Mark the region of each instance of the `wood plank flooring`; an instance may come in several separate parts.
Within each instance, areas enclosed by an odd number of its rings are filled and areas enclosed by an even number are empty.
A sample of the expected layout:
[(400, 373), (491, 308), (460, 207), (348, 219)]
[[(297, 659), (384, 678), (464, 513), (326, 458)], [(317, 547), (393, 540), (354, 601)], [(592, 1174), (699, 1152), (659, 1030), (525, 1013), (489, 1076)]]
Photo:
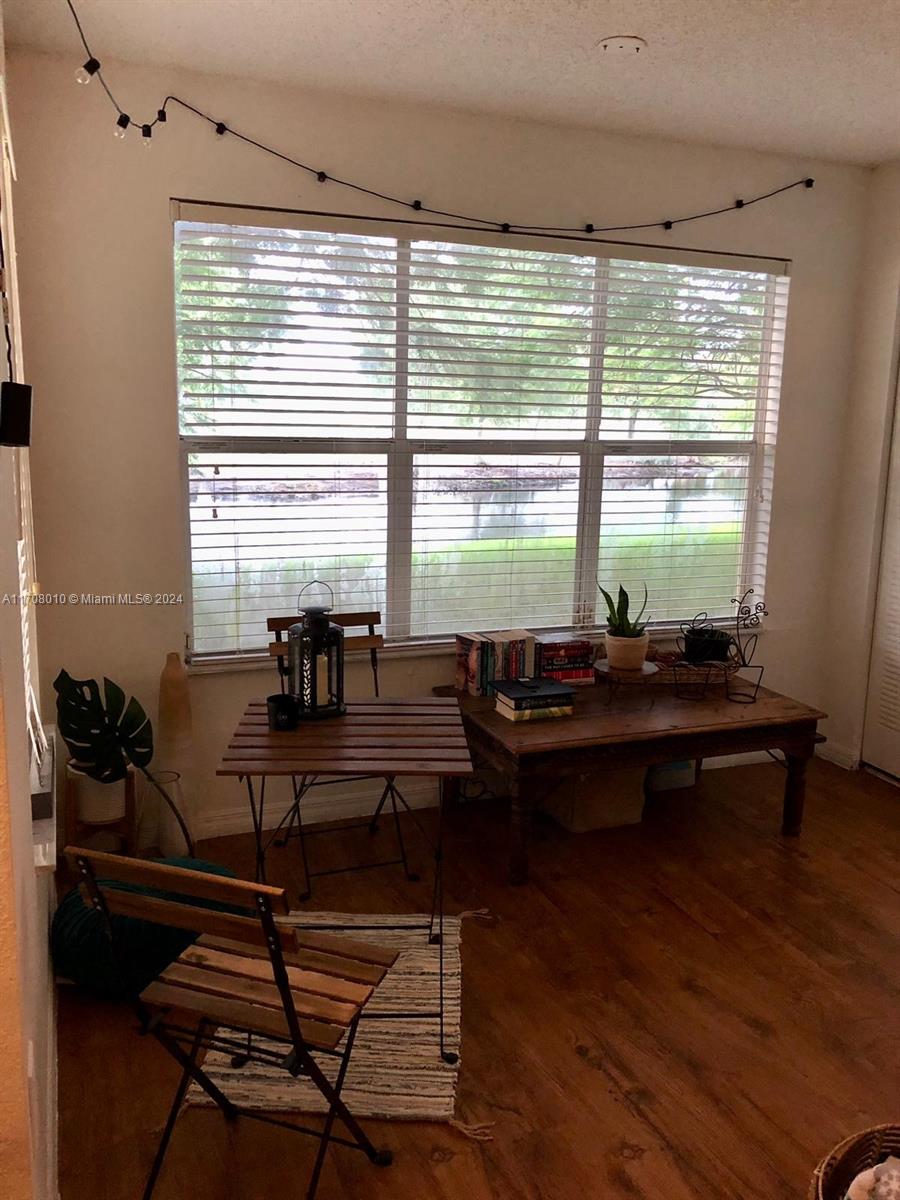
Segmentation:
[[(490, 907), (494, 921), (466, 920), (463, 933), (463, 1052), (458, 1117), (493, 1124), (494, 1141), (474, 1143), (446, 1125), (367, 1123), (395, 1152), (395, 1166), (380, 1171), (349, 1150), (329, 1153), (319, 1200), (801, 1200), (818, 1157), (847, 1132), (897, 1116), (900, 1068), (900, 790), (867, 774), (850, 774), (818, 761), (811, 765), (805, 833), (796, 841), (774, 835), (784, 774), (775, 764), (704, 772), (700, 790), (663, 794), (639, 827), (569, 836), (548, 821), (536, 830), (530, 885), (514, 890), (505, 886), (505, 808), (500, 804), (462, 804), (448, 815), (448, 911)], [(178, 1072), (157, 1046), (134, 1035), (130, 1015), (62, 990), (60, 1006), (61, 1200), (132, 1200), (140, 1193)], [(309, 1140), (247, 1121), (228, 1128), (215, 1112), (190, 1110), (180, 1118), (156, 1195), (158, 1200), (257, 1200), (300, 1195), (316, 1145)], [(317, 881), (312, 906), (361, 911), (409, 911), (428, 908), (429, 880), (411, 886), (396, 867)], [(374, 840), (359, 830), (313, 839), (312, 852), (321, 866), (394, 850), (387, 823)], [(200, 852), (245, 872), (252, 868), (252, 841), (243, 835), (204, 843)], [(271, 854), (270, 882), (297, 890), (296, 844)], [(424, 867), (426, 858), (416, 843), (413, 856)]]

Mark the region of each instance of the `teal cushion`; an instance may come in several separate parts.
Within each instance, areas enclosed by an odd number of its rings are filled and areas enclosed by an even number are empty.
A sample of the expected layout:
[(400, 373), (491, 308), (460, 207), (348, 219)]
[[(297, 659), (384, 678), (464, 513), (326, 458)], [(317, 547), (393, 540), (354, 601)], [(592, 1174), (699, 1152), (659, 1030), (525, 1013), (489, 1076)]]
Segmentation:
[[(134, 918), (116, 915), (111, 916), (117, 952), (115, 956), (102, 915), (86, 905), (77, 886), (65, 896), (55, 914), (51, 931), (51, 947), (56, 974), (72, 980), (100, 998), (119, 1000), (135, 997), (199, 937), (197, 933)], [(146, 887), (108, 880), (102, 882), (107, 889), (173, 898), (191, 905), (225, 911), (244, 911), (212, 902)], [(234, 872), (217, 864), (191, 858), (173, 857), (155, 860), (168, 865), (235, 878)]]

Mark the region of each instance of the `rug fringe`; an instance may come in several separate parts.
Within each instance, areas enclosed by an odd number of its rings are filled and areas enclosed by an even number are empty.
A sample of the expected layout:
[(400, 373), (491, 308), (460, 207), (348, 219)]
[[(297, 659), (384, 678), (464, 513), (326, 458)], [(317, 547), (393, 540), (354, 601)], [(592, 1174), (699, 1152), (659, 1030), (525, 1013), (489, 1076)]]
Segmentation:
[(474, 1124), (464, 1122), (452, 1117), (447, 1123), (470, 1140), (486, 1142), (494, 1140), (493, 1134), (489, 1131), (493, 1128), (494, 1123)]
[(494, 915), (489, 907), (479, 908), (480, 909), (464, 910), (457, 915), (460, 920), (470, 918), (484, 920), (494, 920)]

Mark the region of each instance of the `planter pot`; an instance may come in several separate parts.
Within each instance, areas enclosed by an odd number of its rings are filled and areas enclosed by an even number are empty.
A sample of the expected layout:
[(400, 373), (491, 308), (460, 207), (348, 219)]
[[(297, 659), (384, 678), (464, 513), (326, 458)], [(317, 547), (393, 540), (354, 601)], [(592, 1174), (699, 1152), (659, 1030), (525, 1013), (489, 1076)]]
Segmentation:
[(684, 636), (683, 651), (685, 660), (691, 663), (718, 662), (726, 662), (731, 646), (731, 640), (730, 636), (725, 637), (713, 636), (706, 632), (688, 630)]
[(74, 766), (71, 760), (66, 763), (64, 805), (65, 839), (69, 845), (83, 845), (89, 838), (96, 848), (124, 851), (128, 855), (136, 852), (137, 810), (134, 768), (129, 765), (124, 779), (110, 783), (102, 783), (92, 779)]
[(617, 637), (607, 633), (605, 639), (608, 661), (611, 667), (620, 670), (640, 670), (645, 660), (649, 643), (649, 633), (645, 632), (638, 638)]

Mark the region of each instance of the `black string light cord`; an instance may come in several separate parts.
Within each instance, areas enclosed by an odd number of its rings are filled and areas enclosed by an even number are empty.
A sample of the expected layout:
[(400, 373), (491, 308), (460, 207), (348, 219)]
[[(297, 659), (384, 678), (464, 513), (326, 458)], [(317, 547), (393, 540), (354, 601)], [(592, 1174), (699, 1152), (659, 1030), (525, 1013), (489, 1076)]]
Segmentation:
[(2, 290), (0, 290), (0, 307), (2, 307), (2, 320), (5, 338), (5, 351), (7, 367), (7, 378), (9, 382), (15, 382), (15, 374), (13, 358), (13, 350), (10, 329), (11, 314), (9, 307), (9, 299), (7, 289), (6, 256), (2, 230), (2, 223), (0, 223), (0, 276), (2, 276)]
[(134, 121), (122, 108), (104, 78), (100, 62), (93, 53), (72, 0), (66, 0), (88, 59), (81, 70), (88, 78), (96, 76), (118, 115), (116, 123), (123, 136), (131, 124), (139, 127), (145, 140), (150, 139), (156, 126), (167, 121), (169, 105), (177, 105), (209, 124), (218, 136), (230, 136), (270, 156), (306, 172), (322, 184), (329, 182), (367, 196), (419, 212), (495, 228), (501, 232), (525, 234), (546, 233), (587, 235), (616, 232), (629, 232), (660, 228), (668, 231), (679, 225), (702, 220), (756, 204), (797, 188), (813, 188), (815, 180), (808, 176), (749, 199), (738, 199), (727, 205), (686, 216), (627, 225), (605, 226), (588, 223), (578, 226), (545, 226), (514, 223), (438, 209), (427, 205), (421, 199), (407, 200), (331, 174), (305, 163), (235, 129), (175, 95), (167, 95), (153, 120), (145, 122)]

